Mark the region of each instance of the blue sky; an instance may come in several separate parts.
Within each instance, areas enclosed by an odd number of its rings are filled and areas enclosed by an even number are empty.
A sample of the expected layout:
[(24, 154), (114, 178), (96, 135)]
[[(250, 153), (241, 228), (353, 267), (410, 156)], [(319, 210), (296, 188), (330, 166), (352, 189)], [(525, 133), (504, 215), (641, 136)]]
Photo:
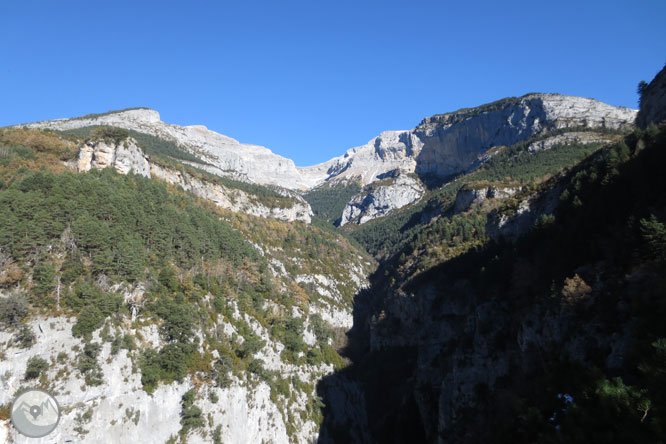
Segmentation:
[(163, 121), (182, 125), (199, 124), (244, 142), (263, 145), (303, 166), (318, 163), (343, 153), (347, 148), (364, 144), (383, 130), (413, 128), (423, 117), (530, 92), (553, 92), (590, 97), (618, 106), (637, 107), (636, 83), (651, 79), (666, 63), (666, 2), (662, 0), (522, 2), (374, 1), (161, 1), (126, 1), (102, 2), (7, 0), (0, 8), (0, 126), (145, 105), (160, 111)]

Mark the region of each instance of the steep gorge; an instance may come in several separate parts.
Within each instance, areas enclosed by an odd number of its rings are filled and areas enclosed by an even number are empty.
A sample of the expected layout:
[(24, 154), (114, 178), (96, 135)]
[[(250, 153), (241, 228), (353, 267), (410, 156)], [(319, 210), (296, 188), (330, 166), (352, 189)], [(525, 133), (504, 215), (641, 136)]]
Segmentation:
[[(358, 295), (347, 353), (354, 364), (324, 379), (318, 388), (327, 406), (319, 442), (399, 443), (404, 442), (474, 443), (569, 442), (661, 442), (666, 418), (663, 388), (664, 324), (664, 255), (666, 204), (663, 193), (666, 185), (661, 169), (666, 159), (666, 125), (656, 120), (596, 152), (576, 166), (549, 179), (536, 189), (519, 191), (511, 198), (482, 210), (484, 203), (473, 191), (476, 208), (469, 209), (467, 202), (459, 207), (471, 219), (479, 211), (487, 211), (485, 232), (490, 238), (480, 245), (470, 236), (467, 249), (420, 269), (429, 247), (446, 244), (446, 231), (424, 225), (419, 233), (425, 240), (412, 239), (407, 246), (384, 260), (371, 279), (371, 286)], [(642, 104), (655, 106), (648, 95)], [(511, 229), (501, 230), (499, 221)]]
[[(580, 365), (602, 373), (581, 372), (582, 379), (598, 381), (616, 374), (636, 374), (628, 359), (640, 328), (633, 323), (639, 311), (660, 299), (659, 260), (644, 254), (641, 223), (654, 213), (663, 221), (662, 130), (630, 134), (636, 112), (587, 99), (547, 94), (531, 94), (425, 119), (412, 131), (391, 131), (324, 164), (302, 168), (262, 147), (246, 145), (198, 126), (184, 127), (162, 123), (154, 110), (138, 109), (30, 124), (0, 130), (0, 269), (0, 295), (6, 303), (2, 315), (0, 377), (5, 407), (20, 387), (38, 385), (58, 394), (66, 411), (56, 439), (64, 441), (221, 442), (529, 442), (556, 434), (549, 413), (561, 407), (563, 393), (583, 398), (585, 388), (555, 377), (559, 370), (574, 379)], [(314, 217), (301, 193), (325, 190), (322, 209), (339, 193), (345, 202), (327, 215), (345, 225), (346, 235)], [(376, 241), (380, 265), (348, 239), (349, 234), (369, 247)], [(23, 442), (3, 416), (0, 438)], [(39, 358), (50, 364), (34, 379), (25, 372)], [(56, 217), (30, 210), (48, 204)], [(174, 231), (161, 243), (159, 229)], [(361, 224), (379, 232), (356, 231)]]

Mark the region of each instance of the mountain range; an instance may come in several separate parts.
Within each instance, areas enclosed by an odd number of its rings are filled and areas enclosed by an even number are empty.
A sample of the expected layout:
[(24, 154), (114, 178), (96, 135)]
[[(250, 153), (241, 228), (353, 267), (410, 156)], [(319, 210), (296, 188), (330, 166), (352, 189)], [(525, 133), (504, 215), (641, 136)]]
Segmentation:
[(412, 130), (390, 131), (321, 164), (302, 167), (264, 147), (245, 144), (202, 127), (163, 123), (157, 110), (137, 108), (0, 128), (0, 442), (29, 442), (10, 426), (10, 401), (24, 387), (40, 387), (56, 396), (64, 414), (56, 431), (39, 442), (255, 443), (542, 442), (660, 442), (666, 423), (664, 298), (666, 253), (664, 158), (666, 69), (639, 87), (640, 110), (616, 107), (589, 98), (533, 93), (425, 118)]
[[(493, 155), (498, 147), (509, 146), (537, 135), (546, 135), (555, 130), (565, 130), (557, 140), (542, 139), (541, 149), (557, 142), (596, 143), (610, 139), (599, 132), (627, 130), (636, 118), (637, 110), (615, 107), (590, 99), (552, 94), (528, 94), (522, 97), (503, 99), (493, 103), (426, 118), (414, 129), (406, 131), (386, 131), (364, 145), (347, 150), (345, 154), (320, 164), (307, 167), (296, 167), (293, 161), (280, 156), (263, 147), (244, 144), (198, 125), (183, 127), (162, 122), (158, 112), (144, 108), (131, 109), (69, 119), (61, 119), (27, 124), (22, 127), (67, 131), (103, 126), (113, 126), (149, 135), (174, 143), (182, 150), (198, 159), (182, 161), (213, 174), (238, 180), (288, 190), (304, 192), (341, 183), (355, 182), (366, 188), (349, 200), (338, 222), (341, 226), (352, 221), (363, 223), (419, 200), (425, 193), (424, 181), (433, 177), (448, 177), (468, 171)], [(136, 171), (145, 170), (145, 166), (132, 164), (130, 159), (125, 169), (134, 167)], [(300, 208), (301, 218), (307, 218), (308, 211)]]

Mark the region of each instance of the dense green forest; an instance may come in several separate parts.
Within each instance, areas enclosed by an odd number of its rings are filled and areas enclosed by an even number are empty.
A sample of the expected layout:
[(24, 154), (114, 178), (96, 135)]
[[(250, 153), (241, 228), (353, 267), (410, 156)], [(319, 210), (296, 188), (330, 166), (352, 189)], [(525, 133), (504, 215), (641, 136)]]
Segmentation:
[(30, 173), (0, 191), (0, 247), (11, 253), (17, 260), (61, 241), (64, 233), (69, 237), (65, 242), (76, 246), (79, 255), (90, 259), (93, 272), (113, 273), (124, 279), (133, 280), (142, 278), (147, 258), (154, 254), (165, 261), (173, 261), (180, 266), (189, 267), (199, 260), (223, 257), (234, 263), (241, 263), (245, 258), (256, 259), (256, 251), (224, 222), (210, 212), (197, 206), (187, 196), (168, 193), (166, 185), (135, 175), (123, 176), (108, 170), (85, 174), (65, 173), (58, 175), (40, 172)]
[(305, 193), (304, 197), (311, 207), (316, 216), (333, 224), (340, 218), (345, 207), (351, 198), (361, 190), (360, 184), (354, 181), (340, 183), (328, 184), (320, 186)]
[[(666, 353), (666, 332), (662, 320), (666, 313), (664, 302), (665, 281), (666, 203), (662, 191), (666, 186), (661, 170), (666, 146), (666, 128), (658, 129), (654, 125), (645, 132), (638, 130), (625, 141), (606, 148), (570, 172), (564, 180), (566, 186), (561, 196), (562, 203), (548, 223), (539, 226), (515, 245), (498, 243), (433, 270), (409, 285), (416, 286), (429, 279), (466, 281), (472, 284), (466, 290), (481, 300), (501, 294), (515, 307), (515, 317), (538, 305), (561, 311), (559, 316), (584, 325), (597, 325), (596, 334), (609, 336), (629, 328), (631, 348), (619, 369), (615, 363), (611, 370), (605, 357), (610, 351), (595, 350), (593, 344), (581, 357), (569, 354), (562, 346), (543, 351), (544, 373), (533, 379), (517, 378), (510, 382), (515, 398), (508, 402), (513, 406), (495, 418), (490, 436), (497, 442), (662, 442), (666, 426), (666, 382), (664, 368)], [(509, 328), (508, 339), (517, 332)]]

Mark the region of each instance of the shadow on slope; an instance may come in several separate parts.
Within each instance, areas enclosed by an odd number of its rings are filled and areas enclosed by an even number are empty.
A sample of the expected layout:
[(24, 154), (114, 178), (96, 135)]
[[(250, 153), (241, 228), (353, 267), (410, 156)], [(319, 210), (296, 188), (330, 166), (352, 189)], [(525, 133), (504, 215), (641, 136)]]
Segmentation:
[[(664, 127), (661, 132), (629, 137), (626, 142), (602, 150), (558, 180), (564, 191), (554, 219), (513, 242), (493, 242), (437, 266), (408, 281), (396, 274), (389, 259), (372, 275), (370, 288), (357, 295), (354, 310), (354, 324), (345, 353), (354, 364), (322, 380), (317, 389), (326, 407), (319, 443), (478, 442), (592, 442), (653, 441), (666, 423), (666, 397), (663, 392), (664, 374), (644, 371), (654, 357), (653, 343), (666, 335), (666, 326), (660, 321), (666, 313), (665, 252), (653, 247), (663, 241), (663, 224), (654, 221), (652, 234), (648, 222), (653, 213), (658, 221), (666, 221), (666, 177), (661, 173), (666, 160)], [(563, 392), (576, 400), (571, 408), (562, 401)], [(638, 408), (648, 402), (653, 410)], [(611, 395), (625, 389), (625, 395)]]

